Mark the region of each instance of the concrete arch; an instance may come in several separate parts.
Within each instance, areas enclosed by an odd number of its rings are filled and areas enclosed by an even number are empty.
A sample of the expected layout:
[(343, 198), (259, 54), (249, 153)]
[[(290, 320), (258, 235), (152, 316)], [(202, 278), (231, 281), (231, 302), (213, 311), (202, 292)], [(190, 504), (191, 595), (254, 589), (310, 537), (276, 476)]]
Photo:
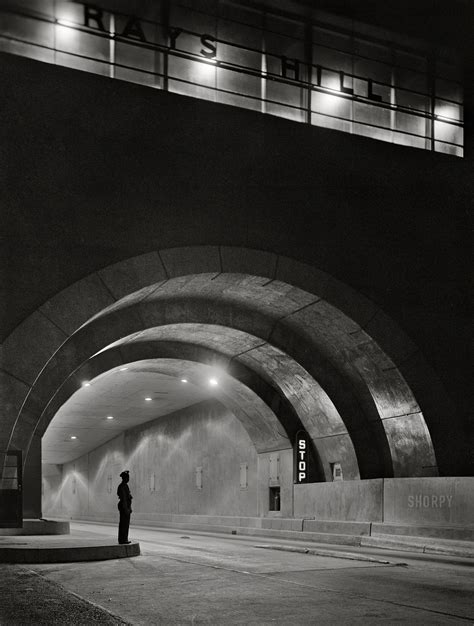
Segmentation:
[[(106, 269), (63, 292), (44, 305), (24, 326), (10, 337), (7, 346), (7, 384), (12, 392), (9, 410), (11, 441), (14, 445), (24, 444), (26, 434), (37, 421), (38, 412), (47, 400), (58, 368), (69, 367), (91, 355), (83, 345), (86, 334), (96, 350), (104, 346), (102, 341), (117, 340), (106, 331), (112, 320), (121, 327), (119, 334), (129, 334), (150, 325), (190, 320), (182, 312), (183, 302), (192, 294), (199, 310), (198, 321), (221, 324), (243, 329), (250, 322), (254, 332), (290, 353), (308, 336), (307, 324), (317, 325), (318, 333), (311, 335), (313, 350), (299, 348), (298, 360), (310, 371), (325, 363), (338, 362), (331, 373), (351, 382), (343, 390), (350, 399), (339, 397), (335, 402), (353, 409), (359, 421), (352, 425), (351, 437), (366, 437), (368, 431), (382, 442), (386, 437), (390, 442), (390, 457), (396, 460), (396, 475), (413, 475), (436, 472), (433, 450), (419, 407), (395, 364), (360, 325), (320, 298), (274, 278), (278, 275), (286, 275), (294, 262), (268, 253), (227, 248), (204, 247), (193, 249), (175, 249), (147, 255), (145, 264), (135, 259)], [(270, 274), (270, 281), (260, 278), (238, 276), (232, 285), (223, 285), (223, 274), (216, 272), (185, 278), (182, 273), (192, 268), (196, 270), (253, 267), (257, 265), (259, 274)], [(21, 348), (34, 326), (42, 327), (46, 341), (39, 346), (28, 365), (15, 362), (12, 347)], [(368, 325), (367, 319), (379, 315), (374, 306), (363, 298), (356, 298), (350, 289), (344, 292), (347, 308), (354, 308), (356, 319)], [(336, 282), (306, 266), (310, 275), (305, 282), (319, 285), (323, 293), (330, 294)], [(163, 279), (113, 304), (114, 299), (130, 289), (127, 282), (136, 286), (148, 281), (150, 273)], [(167, 293), (166, 306), (161, 306), (153, 310), (154, 295)], [(378, 373), (369, 386), (363, 374), (372, 368)], [(421, 464), (413, 465), (412, 445), (421, 453)], [(214, 305), (217, 295), (223, 300), (217, 319)], [(403, 351), (398, 343), (398, 353), (406, 355), (412, 346), (405, 340)], [(380, 475), (388, 475), (386, 458), (377, 468), (386, 467)], [(245, 288), (246, 303), (237, 296)], [(74, 358), (69, 349), (76, 342)], [(318, 354), (319, 364), (314, 363), (314, 354)], [(405, 446), (407, 454), (397, 455)], [(367, 421), (360, 427), (364, 415)], [(401, 426), (403, 419), (409, 427)], [(179, 276), (171, 280), (171, 273)]]
[[(286, 447), (293, 444), (297, 430), (305, 429), (311, 436), (321, 463), (320, 475), (330, 481), (330, 461), (341, 459), (347, 479), (360, 478), (359, 465), (351, 439), (343, 422), (331, 400), (317, 382), (293, 359), (278, 349), (246, 333), (213, 325), (175, 324), (146, 330), (124, 338), (101, 351), (76, 369), (60, 386), (43, 412), (36, 431), (37, 436), (42, 436), (60, 406), (78, 389), (84, 379), (92, 380), (103, 372), (122, 365), (146, 359), (180, 359), (208, 363), (241, 382), (271, 407), (279, 420), (276, 424), (269, 420), (267, 425), (262, 420), (262, 432), (255, 432), (251, 437), (258, 452), (280, 448), (282, 444)], [(284, 442), (268, 436), (269, 432), (282, 431), (282, 426), (288, 435)]]

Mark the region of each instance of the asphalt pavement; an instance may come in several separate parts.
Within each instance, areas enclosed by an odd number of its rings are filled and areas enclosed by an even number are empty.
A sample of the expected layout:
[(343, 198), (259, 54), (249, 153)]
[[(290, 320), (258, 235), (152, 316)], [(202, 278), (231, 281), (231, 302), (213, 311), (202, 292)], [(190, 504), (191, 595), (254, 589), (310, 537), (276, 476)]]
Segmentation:
[[(371, 549), (357, 549), (290, 541), (132, 527), (130, 537), (140, 542), (141, 556), (103, 561), (22, 566), (3, 564), (0, 588), (0, 624), (126, 624), (142, 625), (167, 624), (289, 624), (367, 624), (394, 623), (417, 624), (474, 624), (473, 575), (473, 559)], [(101, 524), (71, 523), (71, 532), (84, 539), (115, 536), (115, 526)]]

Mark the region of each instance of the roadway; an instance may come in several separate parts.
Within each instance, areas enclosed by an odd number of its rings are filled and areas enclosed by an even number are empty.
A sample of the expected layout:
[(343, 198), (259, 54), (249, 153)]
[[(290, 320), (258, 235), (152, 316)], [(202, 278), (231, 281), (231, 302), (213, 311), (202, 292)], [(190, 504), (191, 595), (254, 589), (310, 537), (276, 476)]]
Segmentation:
[[(34, 588), (34, 580), (48, 585), (50, 601), (54, 601), (54, 590), (63, 594), (62, 600), (56, 600), (56, 610), (64, 609), (66, 615), (68, 599), (85, 600), (90, 607), (103, 612), (103, 623), (144, 625), (159, 624), (373, 624), (388, 623), (427, 624), (474, 623), (473, 576), (474, 560), (378, 549), (360, 549), (254, 537), (132, 527), (129, 537), (140, 542), (142, 556), (108, 561), (24, 566), (23, 571), (32, 577), (28, 584)], [(70, 531), (79, 537), (116, 536), (116, 527), (111, 525), (72, 522)], [(78, 610), (75, 621), (65, 619), (23, 615), (24, 621), (15, 621), (11, 610), (9, 621), (2, 621), (0, 612), (0, 624), (87, 623), (87, 617)], [(20, 566), (7, 566), (10, 572), (20, 572)], [(310, 548), (314, 553), (303, 553)]]

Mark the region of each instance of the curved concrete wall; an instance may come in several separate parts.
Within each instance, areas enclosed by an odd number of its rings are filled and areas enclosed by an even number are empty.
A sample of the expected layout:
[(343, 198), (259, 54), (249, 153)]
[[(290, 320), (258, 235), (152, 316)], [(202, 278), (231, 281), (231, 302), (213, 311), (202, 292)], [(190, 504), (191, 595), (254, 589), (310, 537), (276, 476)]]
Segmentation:
[[(245, 430), (232, 414), (217, 403), (207, 402), (172, 414), (126, 432), (82, 457), (60, 468), (48, 467), (44, 474), (43, 514), (52, 516), (85, 517), (115, 521), (118, 515), (116, 489), (120, 482), (119, 473), (125, 469), (130, 470), (130, 488), (134, 499), (132, 504), (135, 515), (142, 519), (151, 519), (158, 514), (194, 514), (222, 516), (228, 515), (254, 517), (259, 515), (258, 472), (257, 468), (258, 456)], [(240, 481), (241, 463), (247, 466), (247, 485), (241, 488)], [(196, 472), (199, 467), (201, 471), (202, 488), (196, 487)]]
[[(223, 333), (239, 331), (258, 343), (241, 355), (236, 353), (235, 363), (255, 370), (255, 360), (260, 360), (266, 376), (274, 387), (281, 388), (283, 398), (295, 397), (304, 367), (308, 374), (328, 388), (335, 407), (340, 410), (344, 425), (327, 432), (325, 421), (332, 421), (327, 409), (314, 428), (309, 426), (304, 401), (294, 412), (313, 435), (327, 477), (332, 456), (339, 455), (337, 461), (343, 463), (347, 476), (356, 477), (360, 474), (354, 466), (354, 446), (361, 473), (366, 476), (383, 476), (436, 475), (437, 469), (431, 439), (418, 404), (402, 375), (391, 360), (357, 323), (317, 296), (277, 280), (266, 280), (261, 277), (221, 272), (182, 276), (166, 280), (129, 295), (102, 310), (74, 331), (84, 314), (90, 315), (93, 306), (102, 307), (90, 297), (84, 310), (75, 305), (74, 294), (79, 298), (83, 281), (64, 291), (42, 308), (49, 308), (56, 324), (72, 333), (55, 352), (55, 344), (50, 345), (51, 357), (35, 379), (17, 415), (13, 409), (4, 418), (11, 423), (10, 445), (27, 451), (34, 432), (31, 425), (39, 425), (50, 400), (75, 370), (113, 342), (148, 329), (176, 325), (176, 339), (184, 339), (179, 330), (180, 325), (219, 325)], [(17, 344), (18, 332), (14, 332), (7, 342), (7, 367), (12, 371), (22, 369), (23, 355)], [(198, 266), (202, 249), (185, 250)], [(289, 364), (293, 359), (304, 366), (298, 375)], [(211, 333), (206, 334), (207, 342), (216, 342)], [(270, 441), (266, 449), (282, 447)], [(45, 420), (37, 434), (41, 434), (48, 425)], [(261, 441), (257, 448), (262, 451), (265, 442)], [(283, 382), (278, 382), (278, 367)], [(181, 254), (182, 250), (163, 253)], [(24, 341), (26, 335), (20, 334), (19, 341)]]

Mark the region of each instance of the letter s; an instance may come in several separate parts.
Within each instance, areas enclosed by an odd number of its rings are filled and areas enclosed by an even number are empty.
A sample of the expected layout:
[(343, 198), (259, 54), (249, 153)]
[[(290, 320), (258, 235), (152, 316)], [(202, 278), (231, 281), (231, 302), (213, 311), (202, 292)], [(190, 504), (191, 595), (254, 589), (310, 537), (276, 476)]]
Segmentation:
[(200, 39), (203, 46), (209, 49), (207, 50), (201, 49), (201, 54), (205, 57), (211, 59), (216, 58), (216, 46), (211, 43), (216, 41), (212, 36), (207, 34), (203, 34)]
[(409, 495), (408, 498), (408, 506), (409, 508), (413, 508), (414, 504), (414, 497), (411, 495)]

